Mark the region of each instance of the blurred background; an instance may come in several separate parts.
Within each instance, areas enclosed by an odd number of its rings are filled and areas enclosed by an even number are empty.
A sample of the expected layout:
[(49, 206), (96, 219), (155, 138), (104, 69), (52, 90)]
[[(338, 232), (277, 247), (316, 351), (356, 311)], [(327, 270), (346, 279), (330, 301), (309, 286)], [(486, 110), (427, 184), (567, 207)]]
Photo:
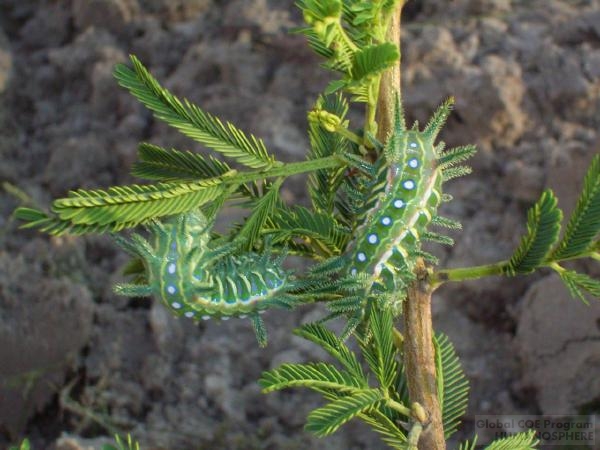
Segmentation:
[[(269, 347), (259, 350), (248, 321), (194, 323), (172, 317), (158, 302), (119, 298), (110, 290), (127, 258), (107, 236), (49, 238), (36, 232), (19, 230), (10, 213), (22, 202), (47, 208), (52, 199), (78, 187), (98, 188), (138, 181), (127, 175), (141, 140), (179, 149), (204, 150), (156, 120), (113, 81), (112, 67), (134, 53), (166, 87), (262, 138), (282, 161), (302, 161), (308, 147), (306, 113), (330, 78), (300, 37), (287, 32), (302, 22), (291, 0), (0, 0), (0, 180), (6, 189), (0, 189), (0, 449), (27, 434), (36, 449), (70, 450), (96, 448), (114, 432), (131, 432), (148, 449), (383, 449), (378, 437), (359, 422), (351, 422), (331, 437), (318, 441), (302, 430), (307, 413), (322, 403), (319, 396), (300, 390), (262, 395), (256, 382), (262, 371), (285, 362), (304, 362), (326, 357), (317, 348), (291, 335), (294, 326), (323, 317), (321, 306), (307, 306), (292, 312), (273, 311), (264, 315), (270, 335)], [(404, 103), (409, 119), (424, 121), (444, 98), (454, 94), (458, 104), (442, 136), (449, 146), (476, 143), (480, 151), (472, 161), (474, 174), (448, 184), (455, 200), (445, 206), (445, 214), (462, 221), (464, 228), (452, 249), (434, 248), (444, 268), (490, 263), (509, 257), (524, 230), (526, 210), (547, 186), (555, 190), (566, 213), (574, 207), (588, 163), (600, 148), (600, 3), (596, 0), (410, 0), (405, 8), (402, 34)], [(471, 399), (464, 426), (457, 438), (471, 437), (475, 414), (591, 414), (600, 412), (600, 302), (592, 300), (590, 307), (570, 298), (558, 278), (543, 271), (532, 276), (509, 279), (492, 278), (440, 288), (434, 299), (434, 325), (453, 340), (471, 384)], [(291, 203), (308, 204), (303, 177), (296, 177), (284, 184), (284, 199)], [(577, 267), (598, 276), (600, 269), (591, 265)], [(239, 211), (225, 211), (223, 221), (239, 216)]]

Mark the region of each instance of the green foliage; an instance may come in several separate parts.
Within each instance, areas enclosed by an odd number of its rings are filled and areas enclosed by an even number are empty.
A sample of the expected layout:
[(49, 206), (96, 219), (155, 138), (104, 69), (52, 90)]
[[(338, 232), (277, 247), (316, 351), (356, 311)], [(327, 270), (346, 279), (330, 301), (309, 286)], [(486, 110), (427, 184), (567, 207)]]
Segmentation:
[(184, 152), (173, 149), (167, 149), (148, 143), (140, 143), (138, 151), (138, 155), (139, 161), (134, 164), (131, 171), (132, 175), (148, 180), (165, 182), (192, 181), (222, 176), (232, 169), (227, 164), (211, 156), (205, 157), (197, 153), (188, 151)]
[(597, 298), (600, 298), (600, 281), (596, 280), (585, 274), (571, 270), (567, 270), (557, 265), (553, 266), (571, 294), (574, 298), (578, 299), (587, 304), (588, 302), (584, 294), (586, 292)]
[(597, 239), (600, 228), (600, 155), (596, 155), (593, 159), (584, 181), (584, 185), (576, 206), (567, 224), (565, 233), (559, 243), (562, 213), (557, 204), (557, 200), (551, 190), (546, 190), (528, 213), (527, 234), (523, 237), (519, 246), (508, 263), (502, 265), (502, 272), (507, 275), (528, 274), (542, 267), (549, 267), (556, 271), (573, 297), (587, 303), (585, 292), (600, 299), (600, 282), (585, 274), (563, 268), (561, 262), (586, 257), (600, 259), (600, 243)]
[(535, 450), (539, 442), (535, 435), (535, 431), (531, 430), (530, 431), (516, 434), (493, 442), (484, 449), (486, 450)]
[(362, 413), (366, 413), (377, 405), (383, 399), (382, 394), (378, 391), (369, 389), (363, 391), (352, 393), (350, 395), (336, 399), (325, 406), (314, 410), (309, 414), (306, 426), (306, 430), (312, 432), (317, 436), (322, 437), (331, 434), (337, 430), (340, 426)]
[(519, 273), (530, 273), (542, 265), (551, 251), (558, 238), (562, 216), (562, 212), (557, 206), (557, 199), (551, 191), (546, 190), (536, 204), (529, 210), (527, 226), (528, 232), (522, 239), (520, 244), (506, 267), (506, 273), (513, 275)]
[(341, 394), (347, 394), (365, 391), (363, 387), (366, 383), (366, 379), (361, 379), (345, 371), (341, 371), (331, 364), (323, 363), (309, 363), (307, 364), (283, 364), (279, 368), (263, 373), (259, 383), (265, 393), (286, 388), (295, 387), (306, 387), (317, 391), (324, 390), (334, 390)]
[(362, 352), (371, 370), (375, 375), (382, 389), (386, 391), (393, 385), (398, 374), (396, 358), (398, 351), (394, 344), (393, 333), (393, 320), (391, 311), (387, 310), (378, 311), (378, 308), (372, 307), (369, 319), (369, 334), (359, 337), (359, 344)]
[(363, 370), (354, 353), (350, 351), (348, 347), (333, 333), (321, 324), (308, 323), (294, 331), (295, 334), (318, 345), (342, 364), (347, 371), (357, 380), (366, 380)]
[(453, 346), (445, 334), (440, 333), (435, 337), (434, 341), (436, 352), (436, 376), (438, 395), (442, 412), (442, 419), (445, 437), (448, 438), (457, 430), (460, 423), (460, 419), (466, 412), (468, 401), (469, 384), (460, 365), (460, 361)]
[(186, 100), (181, 101), (158, 83), (155, 79), (135, 56), (131, 56), (133, 70), (122, 64), (116, 66), (114, 74), (120, 85), (128, 90), (160, 119), (195, 140), (214, 150), (222, 153), (227, 156), (248, 167), (260, 169), (267, 169), (275, 165), (275, 159), (267, 151), (263, 141), (251, 135), (247, 136), (228, 121), (224, 124), (218, 119)]
[[(406, 388), (406, 376), (402, 363), (402, 354), (395, 342), (394, 335), (393, 318), (390, 311), (373, 306), (369, 316), (368, 325), (355, 333), (362, 356), (377, 383), (377, 387), (370, 387), (368, 376), (364, 372), (358, 358), (339, 337), (320, 324), (307, 324), (296, 330), (296, 334), (318, 345), (342, 365), (343, 369), (336, 369), (333, 365), (324, 363), (284, 364), (278, 368), (263, 373), (260, 383), (264, 393), (292, 387), (305, 387), (321, 393), (331, 402), (311, 412), (308, 418), (306, 428), (320, 437), (331, 433), (352, 418), (358, 418), (368, 424), (377, 432), (383, 435), (382, 439), (393, 448), (406, 449), (407, 439), (405, 430), (398, 427), (398, 421), (405, 420), (410, 411), (408, 407), (409, 400)], [(459, 423), (459, 417), (464, 413), (467, 403), (468, 384), (453, 347), (446, 336), (440, 334), (435, 340), (439, 398), (447, 437), (455, 431)]]
[(351, 71), (351, 79), (356, 82), (360, 82), (366, 79), (379, 74), (396, 64), (399, 58), (399, 53), (398, 48), (395, 44), (389, 43), (384, 43), (376, 45), (368, 46), (355, 53), (353, 59)]
[(310, 244), (314, 255), (307, 254), (306, 256), (316, 256), (321, 255), (327, 257), (341, 253), (345, 248), (350, 237), (348, 229), (336, 223), (328, 213), (315, 211), (302, 207), (297, 207), (293, 209), (281, 208), (272, 219), (272, 228), (266, 230), (273, 238), (275, 242), (283, 242), (289, 244), (294, 240), (301, 239)]
[(554, 260), (560, 260), (576, 257), (584, 253), (592, 247), (595, 239), (600, 232), (600, 155), (596, 155), (593, 159), (584, 181), (583, 189), (576, 206), (567, 225), (565, 234), (552, 256)]
[[(309, 175), (308, 189), (313, 208), (318, 211), (324, 211), (328, 213), (333, 213), (338, 190), (344, 181), (344, 174), (345, 168), (339, 167), (332, 169), (314, 171)], [(310, 144), (309, 159), (317, 159), (337, 154), (342, 154), (348, 151), (349, 141), (339, 134), (325, 129), (321, 122), (309, 120), (309, 132)], [(349, 106), (341, 94), (333, 96), (319, 97), (313, 109), (325, 111), (339, 118), (340, 123), (344, 122)]]
[(154, 185), (136, 185), (112, 187), (106, 190), (82, 190), (72, 191), (67, 198), (58, 199), (53, 202), (52, 208), (53, 216), (28, 208), (21, 208), (16, 211), (17, 217), (30, 221), (25, 227), (35, 227), (52, 234), (58, 235), (74, 231), (86, 232), (95, 231), (118, 231), (141, 224), (155, 218), (187, 212), (216, 199), (223, 193), (223, 188), (214, 181), (200, 181), (193, 183), (161, 183)]
[(283, 180), (279, 179), (274, 184), (265, 184), (265, 193), (260, 197), (252, 200), (246, 205), (252, 212), (238, 233), (236, 239), (244, 241), (246, 250), (251, 250), (258, 239), (269, 217), (273, 212), (279, 201), (279, 190)]
[[(536, 438), (535, 431), (531, 430), (529, 431), (520, 433), (501, 439), (495, 441), (485, 447), (485, 450), (535, 450), (539, 444), (539, 442)], [(472, 441), (463, 443), (460, 445), (458, 450), (475, 450), (477, 445), (477, 436)]]
[(391, 312), (372, 307), (369, 323), (373, 325), (367, 334), (360, 335), (359, 342), (361, 352), (377, 382), (378, 387), (370, 387), (368, 380), (356, 356), (343, 341), (320, 324), (308, 324), (297, 330), (297, 334), (319, 345), (338, 361), (344, 367), (339, 369), (329, 363), (284, 364), (278, 368), (263, 373), (260, 383), (264, 393), (291, 387), (305, 387), (321, 393), (331, 402), (309, 414), (306, 429), (321, 437), (332, 433), (343, 424), (356, 417), (370, 424), (378, 432), (384, 435), (383, 439), (395, 448), (401, 448), (406, 441), (406, 433), (394, 423), (400, 418), (398, 409), (389, 405), (400, 405), (400, 411), (408, 415), (409, 409), (402, 404), (395, 389), (399, 373), (396, 361), (399, 352), (393, 343), (393, 329)]

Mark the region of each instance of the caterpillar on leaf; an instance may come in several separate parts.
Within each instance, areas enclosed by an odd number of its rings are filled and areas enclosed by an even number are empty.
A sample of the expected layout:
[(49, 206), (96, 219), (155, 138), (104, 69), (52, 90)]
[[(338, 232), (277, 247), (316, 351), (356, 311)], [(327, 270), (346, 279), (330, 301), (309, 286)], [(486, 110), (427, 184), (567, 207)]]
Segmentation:
[(375, 297), (385, 301), (390, 298), (402, 298), (402, 294), (414, 277), (413, 271), (418, 257), (423, 257), (431, 261), (434, 257), (421, 250), (421, 241), (428, 240), (451, 244), (451, 238), (428, 231), (428, 225), (433, 224), (452, 228), (461, 227), (457, 222), (437, 215), (437, 210), (442, 201), (447, 200), (442, 191), (442, 183), (448, 179), (470, 172), (469, 167), (455, 165), (475, 154), (475, 146), (466, 146), (444, 151), (444, 143), (434, 144), (451, 111), (453, 103), (452, 97), (441, 105), (421, 132), (416, 123), (411, 129), (407, 129), (401, 105), (397, 100), (393, 129), (375, 164), (370, 170), (375, 174), (366, 187), (362, 205), (357, 213), (357, 226), (354, 233), (355, 237), (349, 245), (346, 253), (317, 267), (312, 273), (318, 277), (330, 277), (332, 272), (337, 271), (341, 274), (337, 281), (329, 285), (327, 289), (337, 286), (346, 294), (344, 298), (328, 303), (334, 317), (347, 312), (352, 314), (344, 334), (349, 334), (360, 321), (364, 312), (366, 299)]
[(300, 299), (290, 293), (296, 286), (291, 277), (281, 266), (283, 257), (272, 259), (268, 250), (260, 254), (250, 252), (236, 256), (231, 254), (231, 245), (226, 244), (222, 247), (210, 248), (210, 234), (208, 220), (199, 212), (191, 212), (173, 218), (165, 222), (153, 222), (147, 227), (151, 237), (150, 242), (138, 234), (133, 234), (129, 240), (116, 235), (117, 243), (132, 256), (140, 258), (144, 265), (146, 282), (142, 284), (117, 284), (114, 291), (120, 295), (136, 297), (153, 295), (175, 314), (195, 320), (208, 320), (212, 318), (226, 320), (232, 317), (250, 317), (260, 346), (266, 345), (266, 330), (259, 314), (272, 306), (293, 307)]

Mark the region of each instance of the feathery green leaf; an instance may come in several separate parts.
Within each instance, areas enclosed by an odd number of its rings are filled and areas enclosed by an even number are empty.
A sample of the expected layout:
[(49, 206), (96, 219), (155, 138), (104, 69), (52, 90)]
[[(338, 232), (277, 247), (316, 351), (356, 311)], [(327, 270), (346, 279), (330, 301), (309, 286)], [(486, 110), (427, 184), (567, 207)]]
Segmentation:
[(60, 236), (65, 234), (78, 235), (89, 234), (94, 233), (99, 234), (107, 232), (117, 232), (127, 228), (135, 227), (140, 222), (113, 222), (101, 225), (95, 224), (75, 224), (69, 220), (63, 220), (57, 217), (35, 209), (23, 207), (20, 207), (15, 210), (14, 214), (17, 219), (27, 222), (19, 227), (25, 229), (36, 228), (45, 233), (52, 235)]
[(596, 298), (600, 298), (600, 281), (592, 278), (588, 275), (571, 270), (561, 268), (563, 267), (551, 265), (556, 270), (561, 279), (566, 286), (573, 297), (580, 300), (585, 304), (589, 304), (587, 299), (582, 290), (587, 292)]
[(527, 234), (523, 237), (519, 246), (513, 255), (505, 269), (505, 273), (509, 275), (514, 275), (520, 273), (526, 274), (530, 273), (543, 264), (558, 238), (562, 216), (562, 212), (557, 206), (557, 200), (551, 190), (546, 190), (535, 205), (528, 212)]
[(339, 361), (356, 380), (361, 380), (364, 382), (363, 387), (368, 387), (366, 378), (360, 365), (353, 352), (332, 332), (320, 324), (309, 323), (302, 326), (294, 331), (295, 334), (304, 338), (318, 345)]
[(398, 427), (398, 425), (385, 414), (378, 409), (372, 409), (369, 411), (359, 415), (360, 419), (369, 425), (378, 433), (382, 435), (382, 440), (392, 448), (400, 450), (406, 450), (407, 435)]
[(160, 119), (177, 129), (189, 137), (216, 151), (220, 152), (246, 166), (259, 169), (267, 169), (275, 165), (275, 159), (267, 151), (263, 141), (252, 135), (248, 136), (229, 122), (224, 123), (216, 117), (202, 110), (185, 99), (181, 101), (167, 90), (161, 86), (136, 57), (132, 55), (133, 70), (122, 64), (116, 66), (114, 73), (120, 85), (128, 90)]
[(55, 200), (52, 206), (52, 211), (63, 221), (69, 221), (74, 225), (111, 226), (115, 224), (127, 224), (127, 226), (134, 226), (150, 219), (187, 212), (219, 197), (223, 191), (223, 187), (213, 181), (201, 181), (194, 183), (161, 183), (154, 185), (136, 185), (112, 187), (107, 190), (79, 190), (70, 192), (68, 197)]
[[(337, 192), (344, 178), (344, 167), (331, 169), (319, 170), (309, 174), (308, 181), (309, 193), (314, 209), (332, 213)], [(308, 159), (317, 159), (346, 152), (348, 148), (348, 140), (339, 134), (325, 130), (320, 122), (309, 121), (309, 131), (308, 129), (311, 146)], [(338, 117), (343, 123), (348, 110), (348, 104), (340, 94), (333, 96), (319, 97), (314, 108), (324, 110)]]
[(345, 371), (341, 371), (331, 364), (323, 363), (309, 363), (305, 364), (284, 364), (275, 369), (263, 372), (259, 383), (264, 393), (270, 392), (291, 387), (305, 387), (317, 390), (328, 389), (332, 389), (343, 393), (347, 392), (349, 393), (363, 390), (363, 380), (359, 380)]
[(353, 418), (375, 406), (383, 399), (382, 395), (378, 390), (371, 389), (355, 392), (345, 397), (340, 398), (320, 408), (313, 410), (309, 415), (305, 429), (320, 437), (322, 437), (333, 433), (342, 425)]
[(138, 150), (139, 161), (134, 164), (131, 173), (135, 176), (148, 180), (166, 182), (176, 182), (195, 181), (208, 178), (219, 177), (232, 170), (227, 164), (211, 156), (205, 157), (197, 153), (186, 151), (184, 152), (173, 149), (167, 149), (147, 143), (140, 143)]
[(252, 211), (251, 215), (245, 220), (244, 224), (237, 234), (236, 239), (243, 239), (245, 248), (250, 251), (259, 237), (268, 219), (272, 215), (279, 200), (279, 190), (283, 180), (280, 179), (271, 184), (269, 188), (266, 188), (267, 184), (265, 184), (265, 189), (268, 189), (264, 195), (252, 201), (251, 207)]
[(369, 366), (377, 378), (382, 388), (387, 389), (394, 383), (398, 373), (396, 359), (397, 350), (393, 342), (393, 320), (391, 312), (387, 309), (372, 307), (369, 322), (373, 339), (368, 342), (361, 338), (359, 341), (361, 348)]
[(469, 383), (461, 367), (459, 359), (452, 344), (446, 335), (440, 333), (435, 336), (434, 343), (436, 354), (436, 368), (438, 397), (442, 413), (442, 419), (445, 437), (447, 439), (457, 430), (460, 423), (460, 419), (466, 411), (468, 400)]
[(552, 260), (558, 260), (570, 258), (581, 254), (587, 250), (592, 245), (595, 238), (600, 233), (600, 155), (596, 155), (593, 159), (585, 178), (581, 195), (567, 225), (564, 237), (552, 255)]
[(493, 442), (489, 445), (485, 447), (485, 450), (535, 450), (539, 444), (539, 440), (536, 438), (536, 434), (534, 430), (529, 431), (516, 434)]
[(355, 52), (352, 65), (351, 76), (354, 81), (361, 81), (366, 78), (374, 76), (395, 65), (399, 59), (400, 55), (397, 45), (390, 42), (369, 46)]
[(277, 214), (272, 220), (273, 229), (268, 231), (276, 242), (286, 242), (293, 239), (302, 238), (306, 238), (315, 249), (319, 253), (329, 256), (340, 254), (346, 246), (350, 236), (347, 229), (339, 225), (329, 213), (312, 211), (302, 207), (297, 207), (292, 210), (286, 209), (279, 210)]

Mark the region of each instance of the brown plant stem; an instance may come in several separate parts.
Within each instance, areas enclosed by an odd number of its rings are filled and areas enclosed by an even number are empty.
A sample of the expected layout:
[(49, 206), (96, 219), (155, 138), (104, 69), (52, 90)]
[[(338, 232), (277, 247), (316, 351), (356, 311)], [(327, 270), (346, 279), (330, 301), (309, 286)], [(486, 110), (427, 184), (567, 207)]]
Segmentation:
[[(423, 450), (446, 450), (442, 420), (442, 415), (437, 393), (435, 355), (433, 340), (433, 330), (431, 314), (431, 297), (433, 289), (428, 280), (429, 274), (423, 261), (419, 259), (416, 269), (416, 279), (409, 289), (404, 311), (404, 360), (411, 405), (416, 402), (425, 410), (427, 417), (424, 423), (417, 419), (423, 426), (422, 432), (418, 435), (418, 449)], [(396, 97), (401, 95), (400, 60), (397, 65), (383, 74), (381, 80), (376, 115), (378, 127), (377, 138), (384, 143), (392, 130)], [(390, 23), (386, 38), (390, 42), (396, 42), (400, 47), (401, 11), (404, 3), (402, 0)]]
[[(376, 123), (378, 124), (377, 137), (381, 142), (385, 142), (393, 127), (393, 123), (396, 97), (401, 91), (401, 63), (399, 58), (397, 65), (387, 70), (382, 74), (379, 89), (378, 103), (376, 110)], [(401, 17), (401, 10), (405, 1), (401, 1), (396, 11), (392, 16), (386, 37), (386, 41), (397, 43), (400, 48)]]
[(424, 450), (446, 450), (441, 411), (437, 391), (436, 375), (435, 352), (433, 344), (433, 329), (431, 311), (431, 305), (432, 287), (429, 282), (428, 277), (429, 273), (423, 261), (419, 259), (415, 272), (417, 278), (409, 288), (404, 310), (404, 360), (410, 401), (419, 403), (425, 410), (428, 416), (418, 443), (418, 448)]

